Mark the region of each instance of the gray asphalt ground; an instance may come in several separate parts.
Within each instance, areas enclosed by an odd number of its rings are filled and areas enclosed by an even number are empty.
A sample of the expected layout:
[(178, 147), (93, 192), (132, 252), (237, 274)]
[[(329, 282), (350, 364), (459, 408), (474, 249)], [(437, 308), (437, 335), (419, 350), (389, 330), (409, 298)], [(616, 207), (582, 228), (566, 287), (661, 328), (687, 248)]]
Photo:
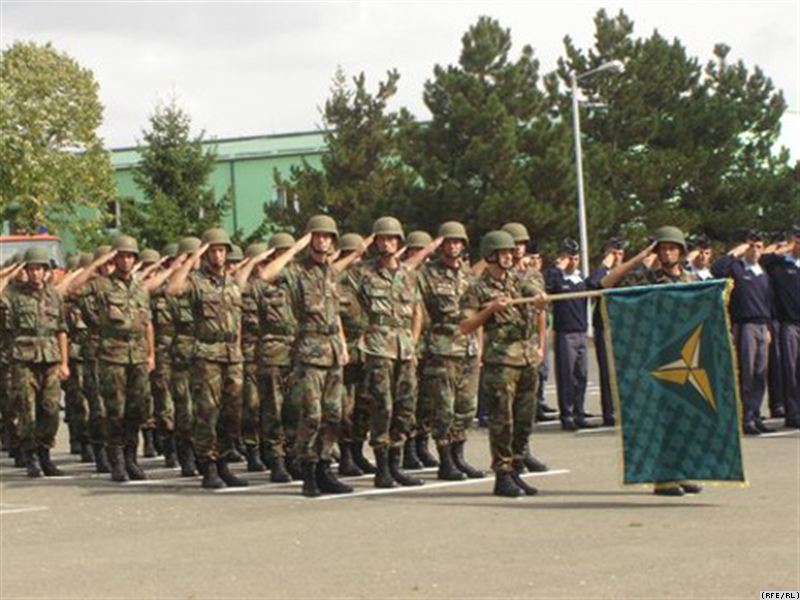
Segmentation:
[[(345, 497), (301, 498), (298, 484), (268, 484), (264, 474), (247, 474), (252, 487), (224, 493), (201, 491), (198, 480), (181, 479), (176, 471), (163, 469), (162, 459), (141, 459), (151, 478), (147, 483), (115, 484), (66, 454), (65, 427), (61, 431), (55, 459), (69, 471), (70, 478), (30, 480), (6, 458), (0, 459), (0, 599), (19, 598), (549, 598), (758, 598), (761, 590), (800, 590), (800, 431), (781, 429), (778, 434), (743, 440), (749, 488), (707, 487), (701, 495), (672, 498), (656, 497), (647, 489), (621, 487), (616, 433), (610, 429), (570, 433), (542, 423), (533, 434), (533, 451), (551, 466), (551, 473), (527, 477), (541, 490), (539, 496), (512, 500), (492, 496), (492, 478), (455, 484), (436, 481), (434, 472), (424, 473), (428, 483), (421, 488), (376, 492), (368, 478), (353, 480), (357, 493)], [(478, 466), (489, 467), (487, 432), (475, 429), (467, 446), (469, 457)], [(592, 382), (588, 398), (589, 411), (599, 414), (599, 392)], [(547, 395), (555, 405), (553, 389)]]

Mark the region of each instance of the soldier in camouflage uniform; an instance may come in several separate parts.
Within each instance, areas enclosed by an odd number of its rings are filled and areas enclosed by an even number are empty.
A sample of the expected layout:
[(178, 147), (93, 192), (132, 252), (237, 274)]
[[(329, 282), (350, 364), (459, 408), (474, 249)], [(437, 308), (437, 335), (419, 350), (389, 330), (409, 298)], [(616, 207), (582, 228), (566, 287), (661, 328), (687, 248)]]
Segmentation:
[[(91, 446), (87, 443), (82, 448), (80, 431), (79, 414), (81, 410), (79, 393), (82, 397), (82, 390), (76, 390), (72, 356), (74, 348), (80, 348), (73, 340), (73, 334), (70, 319), (71, 308), (79, 314), (80, 310), (70, 298), (65, 298), (65, 308), (68, 326), (68, 336), (70, 340), (70, 377), (61, 383), (61, 387), (64, 397), (64, 423), (68, 425), (70, 454), (80, 455), (84, 451), (91, 451)], [(66, 262), (66, 275), (73, 273), (79, 268), (80, 254), (75, 252), (67, 253)], [(84, 433), (88, 441), (88, 405), (86, 405), (86, 416), (84, 426)], [(81, 462), (94, 462), (93, 453), (91, 460)]]
[(286, 269), (284, 274), (293, 312), (298, 324), (297, 336), (295, 340), (292, 401), (301, 410), (295, 446), (296, 457), (302, 469), (303, 483), (302, 493), (309, 498), (322, 493), (350, 493), (352, 488), (338, 480), (330, 468), (334, 446), (337, 442), (342, 410), (343, 378), (343, 367), (348, 361), (347, 349), (339, 313), (340, 309), (336, 270), (330, 263), (338, 233), (335, 221), (326, 215), (317, 215), (308, 220), (307, 233), (311, 235), (309, 255)]
[[(626, 286), (659, 285), (697, 281), (696, 275), (684, 269), (687, 246), (683, 232), (676, 227), (665, 226), (657, 229), (653, 236), (654, 241), (640, 253), (612, 269), (600, 282), (602, 288), (611, 288), (619, 285)], [(699, 493), (703, 490), (700, 485), (689, 482), (664, 482), (655, 484), (654, 493), (658, 495), (671, 496), (680, 496)]]
[(131, 274), (139, 253), (137, 241), (127, 235), (117, 235), (112, 242), (112, 250), (116, 253), (114, 257), (114, 272), (108, 277), (98, 277), (85, 284), (82, 294), (94, 298), (99, 331), (98, 362), (99, 393), (104, 404), (105, 414), (102, 425), (111, 464), (111, 479), (120, 482), (147, 479), (137, 462), (137, 449), (140, 428), (147, 418), (147, 409), (150, 396), (149, 374), (155, 367), (154, 343), (149, 294), (140, 281)]
[[(523, 459), (531, 431), (535, 409), (538, 374), (537, 369), (540, 359), (537, 335), (538, 311), (546, 305), (546, 297), (542, 287), (531, 278), (523, 278), (513, 266), (514, 240), (506, 231), (492, 231), (484, 236), (481, 246), (482, 257), (488, 262), (488, 268), (471, 284), (461, 298), (462, 319), (460, 332), (466, 336), (483, 326), (483, 390), (488, 404), (489, 434), (492, 465), (496, 477), (494, 491), (497, 496), (517, 497), (523, 494), (533, 495), (538, 491), (526, 483), (521, 476), (525, 469)], [(536, 303), (510, 304), (511, 300), (522, 297), (537, 297)]]
[(369, 322), (359, 347), (365, 358), (365, 393), (370, 405), (371, 427), (370, 442), (375, 452), (377, 467), (374, 483), (376, 487), (393, 487), (397, 483), (408, 486), (424, 484), (422, 480), (408, 475), (401, 470), (400, 463), (403, 446), (414, 429), (417, 393), (417, 380), (415, 348), (421, 326), (421, 312), (415, 273), (399, 261), (396, 255), (405, 238), (401, 223), (392, 217), (381, 217), (374, 222), (373, 229), (378, 256), (361, 264), (357, 273), (357, 298)]
[(69, 377), (67, 327), (63, 299), (53, 286), (45, 282), (46, 274), (50, 267), (48, 251), (42, 248), (32, 248), (26, 251), (24, 258), (28, 281), (13, 288), (9, 294), (4, 294), (0, 300), (5, 305), (6, 325), (11, 331), (11, 376), (15, 386), (12, 391), (13, 413), (17, 420), (17, 437), (25, 457), (28, 477), (64, 475), (53, 463), (49, 451), (54, 445), (59, 423), (60, 383)]
[[(161, 394), (162, 388), (158, 387), (163, 378), (159, 372), (158, 355), (156, 361), (156, 367), (150, 374), (150, 381), (149, 392), (145, 410), (146, 417), (141, 429), (143, 441), (143, 448), (142, 452), (144, 457), (152, 458), (161, 453), (161, 439), (157, 439), (157, 418), (156, 413), (159, 407), (155, 406), (158, 402), (162, 411), (164, 410), (164, 398)], [(134, 269), (135, 276), (143, 282), (149, 272), (156, 267), (161, 255), (155, 249), (146, 248), (140, 252), (137, 264)], [(151, 289), (150, 293), (151, 297), (151, 308), (154, 308), (154, 296), (159, 294), (159, 289)], [(153, 321), (154, 335), (158, 335), (157, 331), (156, 314), (154, 310)], [(163, 422), (160, 428), (163, 432)], [(164, 414), (159, 416), (163, 418)]]
[[(5, 304), (0, 301), (0, 415), (2, 419), (2, 429), (3, 445), (8, 451), (10, 457), (14, 458), (15, 467), (21, 468), (26, 466), (24, 454), (20, 448), (17, 436), (17, 419), (12, 401), (13, 388), (11, 367), (12, 363), (13, 334), (9, 323)], [(6, 273), (0, 281), (0, 295), (4, 292), (12, 293), (16, 287), (25, 285), (29, 279), (21, 256), (15, 254), (8, 260)]]
[(427, 354), (420, 389), (420, 401), (427, 409), (423, 417), (427, 429), (431, 427), (440, 459), (438, 478), (445, 480), (459, 480), (465, 477), (482, 478), (484, 473), (470, 465), (463, 456), (468, 429), (476, 412), (480, 364), (477, 334), (464, 335), (459, 331), (461, 298), (471, 282), (471, 271), (462, 258), (468, 239), (464, 225), (457, 222), (446, 222), (440, 227), (439, 236), (444, 238), (439, 257), (423, 266), (419, 276), (419, 289), (430, 319), (426, 340)]

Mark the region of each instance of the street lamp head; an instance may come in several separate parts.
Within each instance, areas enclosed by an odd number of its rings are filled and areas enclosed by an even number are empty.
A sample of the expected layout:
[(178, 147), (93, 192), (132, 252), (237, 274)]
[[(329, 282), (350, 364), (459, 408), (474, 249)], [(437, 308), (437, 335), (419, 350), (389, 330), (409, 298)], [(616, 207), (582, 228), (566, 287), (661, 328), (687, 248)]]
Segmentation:
[(625, 69), (624, 61), (614, 59), (616, 60), (609, 61), (600, 67), (602, 68), (600, 69), (610, 71), (616, 74), (624, 73)]

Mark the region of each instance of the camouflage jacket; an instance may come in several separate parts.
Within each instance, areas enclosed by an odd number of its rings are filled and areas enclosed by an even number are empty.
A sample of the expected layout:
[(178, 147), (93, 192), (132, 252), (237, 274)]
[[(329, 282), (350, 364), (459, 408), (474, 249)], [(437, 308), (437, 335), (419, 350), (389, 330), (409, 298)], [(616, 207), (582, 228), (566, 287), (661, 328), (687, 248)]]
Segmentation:
[(87, 332), (86, 341), (82, 348), (82, 355), (85, 360), (96, 360), (99, 344), (99, 319), (96, 295), (90, 283), (98, 277), (94, 277), (91, 281), (83, 286), (75, 299), (76, 304), (80, 309), (82, 318), (87, 327)]
[(341, 274), (339, 280), (340, 304), (340, 315), (351, 361), (357, 361), (359, 353), (358, 342), (366, 330), (368, 321), (358, 301), (356, 286), (356, 272), (357, 266), (353, 266)]
[(73, 297), (67, 297), (64, 302), (65, 306), (65, 312), (69, 338), (69, 358), (75, 360), (83, 360), (84, 347), (88, 342), (89, 333), (87, 324), (84, 319), (80, 304), (77, 298)]
[(195, 356), (207, 360), (226, 363), (242, 362), (240, 341), (242, 310), (242, 297), (240, 288), (230, 276), (216, 277), (203, 268), (189, 276), (185, 293), (189, 301), (194, 320)]
[(466, 337), (458, 331), (461, 318), (460, 302), (472, 279), (469, 268), (454, 269), (447, 266), (439, 258), (424, 265), (419, 272), (418, 283), (420, 294), (430, 321), (425, 330), (425, 344), (427, 352), (433, 355), (455, 357), (475, 356), (478, 351), (477, 335), (474, 333)]
[[(511, 306), (489, 317), (484, 325), (483, 358), (484, 364), (496, 364), (514, 366), (538, 365), (537, 311), (531, 303)], [(493, 278), (488, 268), (482, 275), (471, 283), (461, 299), (461, 319), (472, 317), (497, 297), (504, 296), (509, 298), (530, 297), (544, 291), (537, 280), (514, 271), (505, 272), (502, 279)]]
[(97, 357), (102, 360), (117, 364), (139, 364), (147, 361), (147, 345), (146, 338), (147, 326), (151, 321), (150, 296), (139, 280), (132, 278), (126, 281), (114, 273), (109, 276), (96, 277), (87, 283), (82, 291), (84, 298), (93, 302), (94, 306), (90, 312), (96, 323), (99, 335), (99, 344), (97, 350)]
[(373, 259), (359, 265), (356, 275), (358, 301), (368, 320), (368, 324), (359, 348), (364, 354), (399, 360), (412, 360), (415, 356), (415, 343), (413, 339), (412, 320), (415, 308), (419, 303), (419, 293), (417, 289), (416, 274), (401, 263), (398, 269), (393, 271), (379, 266), (379, 259)]
[(156, 349), (163, 351), (171, 346), (175, 332), (173, 312), (170, 309), (170, 298), (164, 293), (164, 285), (151, 292), (151, 305), (155, 344)]
[(186, 294), (179, 296), (168, 296), (166, 300), (173, 326), (174, 334), (170, 348), (170, 353), (174, 368), (184, 369), (188, 368), (195, 351), (194, 316), (190, 300)]
[(35, 290), (28, 285), (22, 285), (3, 295), (0, 300), (5, 306), (5, 325), (10, 330), (11, 356), (13, 361), (32, 363), (57, 363), (61, 361), (61, 354), (56, 335), (61, 332), (67, 333), (67, 326), (63, 298), (51, 285), (47, 284), (40, 290)]
[(241, 348), (243, 360), (250, 363), (255, 362), (260, 332), (257, 303), (253, 290), (253, 280), (251, 279), (243, 286), (241, 297), (242, 308), (241, 317)]
[(662, 268), (652, 269), (644, 269), (630, 273), (617, 285), (620, 287), (626, 287), (652, 285), (675, 283), (685, 283), (697, 281), (697, 276), (681, 267), (680, 274), (676, 276), (669, 273)]
[(293, 314), (285, 277), (282, 275), (277, 279), (271, 282), (267, 282), (257, 279), (252, 282), (252, 291), (257, 311), (256, 315), (259, 337), (256, 358), (261, 366), (289, 366), (292, 362), (291, 352), (297, 331), (297, 323)]
[(336, 270), (331, 266), (319, 264), (309, 256), (285, 268), (284, 275), (293, 313), (297, 321), (298, 329), (294, 347), (294, 357), (297, 362), (314, 366), (326, 367), (339, 366), (343, 364), (344, 349), (340, 335), (339, 298)]

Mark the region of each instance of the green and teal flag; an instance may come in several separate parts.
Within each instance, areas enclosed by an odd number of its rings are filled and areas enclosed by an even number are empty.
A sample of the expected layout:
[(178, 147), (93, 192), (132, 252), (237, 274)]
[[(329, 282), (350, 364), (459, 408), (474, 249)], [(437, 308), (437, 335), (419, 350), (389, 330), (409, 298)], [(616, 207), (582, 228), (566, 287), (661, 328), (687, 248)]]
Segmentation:
[(741, 411), (726, 307), (729, 292), (725, 279), (704, 282), (611, 289), (604, 295), (602, 308), (606, 326), (606, 341), (609, 351), (611, 386), (621, 423), (623, 483), (630, 484), (683, 481), (726, 482), (745, 483), (740, 437)]

